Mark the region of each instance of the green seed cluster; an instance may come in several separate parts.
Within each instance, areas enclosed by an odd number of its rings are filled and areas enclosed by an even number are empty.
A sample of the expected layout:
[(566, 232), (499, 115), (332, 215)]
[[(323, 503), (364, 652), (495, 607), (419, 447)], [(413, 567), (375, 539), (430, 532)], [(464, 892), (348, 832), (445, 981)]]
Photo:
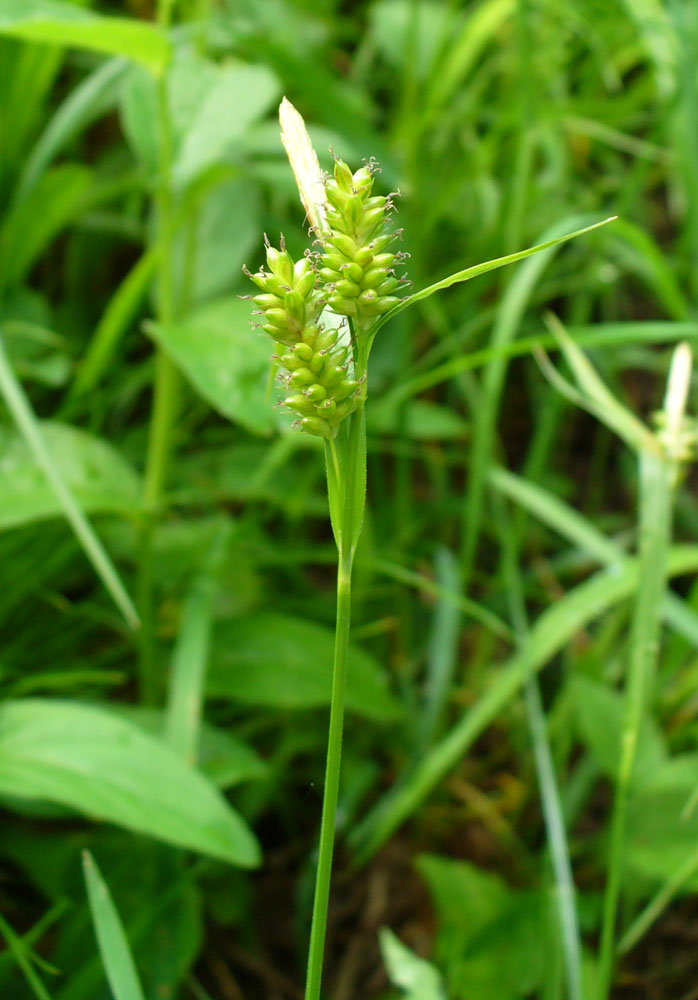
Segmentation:
[(340, 330), (323, 328), (319, 321), (319, 316), (326, 303), (323, 293), (316, 288), (317, 277), (308, 258), (303, 258), (294, 263), (282, 240), (281, 249), (277, 250), (268, 244), (266, 254), (269, 273), (263, 270), (249, 275), (262, 292), (253, 298), (263, 317), (262, 329), (271, 336), (282, 353), (274, 357), (281, 367), (281, 377), (289, 393), (283, 404), (299, 415), (297, 427), (312, 434), (328, 438), (335, 436), (339, 423), (354, 410), (359, 384), (348, 375), (349, 348), (340, 343)]
[(392, 253), (387, 248), (398, 233), (385, 230), (393, 205), (390, 197), (372, 196), (373, 178), (376, 168), (372, 162), (353, 173), (345, 162), (336, 160), (333, 175), (326, 182), (326, 217), (327, 231), (322, 234), (319, 275), (328, 287), (328, 305), (335, 313), (355, 318), (360, 322), (384, 314), (400, 300), (392, 294), (403, 284), (391, 270), (396, 261), (403, 259), (405, 255)]
[[(375, 166), (372, 162), (353, 173), (345, 163), (337, 159), (332, 176), (325, 183), (327, 202), (324, 208), (323, 230), (319, 237), (320, 250), (294, 262), (281, 239), (281, 249), (275, 249), (265, 240), (268, 272), (263, 269), (253, 275), (244, 270), (261, 291), (253, 299), (263, 319), (260, 327), (274, 339), (280, 353), (275, 356), (288, 394), (283, 404), (300, 416), (295, 427), (326, 438), (335, 437), (340, 422), (354, 410), (361, 395), (361, 381), (352, 377), (355, 341), (371, 324), (372, 319), (385, 313), (400, 300), (393, 294), (403, 282), (394, 275), (393, 265), (407, 256), (387, 250), (398, 233), (388, 230), (387, 223), (392, 207), (391, 197), (371, 196)], [(325, 306), (338, 315), (352, 318), (353, 332), (343, 320), (346, 336), (339, 330), (323, 326), (319, 319)]]

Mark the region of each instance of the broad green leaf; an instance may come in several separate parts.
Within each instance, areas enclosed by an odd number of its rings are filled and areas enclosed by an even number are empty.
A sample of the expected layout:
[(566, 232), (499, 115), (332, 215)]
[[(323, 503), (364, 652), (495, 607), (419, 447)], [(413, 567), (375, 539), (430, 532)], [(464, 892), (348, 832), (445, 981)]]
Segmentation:
[(194, 305), (230, 290), (231, 286), (239, 284), (243, 265), (250, 260), (258, 245), (261, 226), (261, 206), (257, 187), (246, 180), (234, 178), (216, 182), (214, 187), (207, 186), (196, 200), (189, 219), (178, 233), (173, 252), (173, 266), (188, 302)]
[(107, 886), (90, 852), (86, 850), (83, 854), (83, 867), (92, 917), (99, 948), (107, 978), (115, 1000), (144, 1000), (144, 996), (124, 928)]
[[(624, 714), (624, 699), (622, 694), (584, 676), (577, 676), (572, 681), (572, 699), (580, 735), (591, 751), (599, 767), (606, 776), (615, 779), (619, 765)], [(644, 784), (650, 774), (654, 774), (666, 759), (666, 752), (660, 731), (651, 717), (645, 716), (638, 740), (637, 758), (634, 766), (633, 779), (635, 784)]]
[(138, 726), (105, 710), (92, 706), (57, 700), (29, 699), (6, 702), (0, 709), (0, 794), (13, 798), (45, 800), (72, 808), (93, 820), (111, 822), (140, 833), (244, 867), (256, 866), (260, 857), (257, 843), (245, 823), (201, 774), (184, 763), (165, 743), (142, 732)]
[[(307, 620), (277, 613), (260, 613), (221, 623), (214, 631), (207, 691), (211, 697), (227, 697), (243, 703), (286, 709), (304, 709), (330, 704), (334, 638), (333, 630)], [(401, 710), (389, 691), (387, 677), (375, 660), (359, 647), (353, 646), (349, 658), (346, 699), (347, 709), (379, 721), (395, 719)]]
[(126, 18), (101, 16), (65, 0), (0, 0), (0, 34), (41, 43), (82, 48), (98, 52), (121, 55), (145, 65), (154, 72), (162, 72), (169, 57), (170, 47), (167, 35), (153, 23)]
[(274, 399), (269, 396), (268, 387), (272, 346), (268, 337), (256, 334), (250, 327), (250, 304), (235, 298), (225, 298), (211, 303), (178, 322), (168, 326), (151, 325), (149, 332), (183, 372), (198, 391), (218, 412), (255, 433), (268, 433), (279, 423), (274, 411)]
[[(131, 466), (105, 441), (75, 427), (51, 422), (41, 422), (41, 432), (56, 467), (83, 510), (89, 513), (113, 513), (133, 515), (140, 505), (139, 479)], [(42, 519), (62, 516), (63, 509), (54, 491), (26, 442), (17, 433), (0, 427), (0, 476), (2, 480), (0, 495), (0, 530)]]
[(205, 93), (190, 126), (183, 137), (181, 147), (173, 167), (173, 178), (176, 185), (183, 187), (197, 177), (204, 169), (225, 159), (248, 128), (266, 114), (275, 103), (280, 93), (280, 85), (274, 74), (265, 67), (231, 60), (220, 66)]
[[(186, 47), (177, 47), (166, 80), (171, 132), (172, 153), (175, 157), (184, 135), (192, 125), (202, 101), (217, 76), (217, 64)], [(121, 114), (122, 126), (132, 151), (145, 167), (149, 175), (155, 175), (159, 167), (160, 152), (159, 148), (160, 134), (153, 126), (158, 114), (158, 99), (157, 84), (150, 74), (140, 67), (133, 67), (123, 87), (121, 102)]]
[(53, 331), (35, 323), (19, 320), (10, 320), (0, 325), (0, 335), (4, 336), (9, 360), (18, 377), (55, 388), (64, 385), (71, 373), (72, 365), (69, 355), (67, 340)]
[[(267, 776), (268, 766), (252, 747), (229, 732), (205, 722), (200, 726), (197, 767), (219, 789), (226, 790), (238, 784)], [(138, 706), (109, 703), (108, 710), (136, 725), (146, 733), (158, 739), (166, 739), (166, 716), (163, 710)]]
[(435, 856), (420, 856), (417, 867), (425, 878), (432, 893), (440, 924), (436, 947), (437, 961), (444, 972), (450, 996), (458, 1000), (515, 1000), (534, 994), (545, 979), (548, 949), (554, 947), (554, 941), (545, 942), (548, 929), (545, 898), (538, 891), (513, 890), (502, 878), (468, 863)]
[[(172, 134), (173, 181), (178, 188), (187, 187), (209, 167), (221, 164), (231, 157), (239, 160), (238, 149), (247, 130), (268, 112), (277, 99), (280, 87), (276, 77), (265, 67), (232, 60), (220, 65), (184, 47), (176, 52), (168, 77), (167, 85)], [(151, 174), (157, 172), (159, 159), (159, 134), (152, 124), (157, 114), (158, 100), (155, 81), (141, 70), (135, 69), (125, 85), (122, 101), (122, 120), (131, 148)]]
[(388, 928), (382, 928), (379, 937), (382, 956), (391, 982), (404, 992), (405, 1000), (446, 1000), (440, 974), (431, 963), (419, 957), (402, 943)]
[[(695, 858), (698, 844), (698, 809), (695, 804), (698, 791), (698, 754), (686, 754), (666, 761), (652, 773), (646, 775), (646, 781), (636, 788), (628, 808), (628, 863), (633, 871), (653, 880), (668, 880)], [(690, 884), (694, 889), (698, 883), (695, 873), (691, 872)]]

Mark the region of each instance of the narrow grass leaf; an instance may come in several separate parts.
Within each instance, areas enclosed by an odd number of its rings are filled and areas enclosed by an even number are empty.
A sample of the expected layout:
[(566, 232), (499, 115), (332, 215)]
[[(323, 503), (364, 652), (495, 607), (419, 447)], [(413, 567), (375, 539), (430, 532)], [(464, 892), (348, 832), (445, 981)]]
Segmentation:
[(138, 614), (111, 560), (57, 467), (43, 437), (39, 423), (23, 390), (8, 362), (3, 345), (0, 340), (0, 392), (19, 430), (51, 486), (66, 518), (97, 574), (121, 611), (129, 625), (134, 629), (139, 623)]
[(80, 84), (73, 89), (53, 114), (27, 158), (17, 187), (16, 198), (21, 201), (36, 185), (39, 179), (56, 155), (85, 128), (108, 111), (116, 104), (123, 80), (129, 69), (128, 61), (115, 57), (93, 70)]
[[(540, 668), (572, 638), (574, 634), (608, 609), (631, 595), (637, 586), (639, 571), (637, 560), (630, 558), (624, 566), (602, 571), (575, 588), (543, 613), (531, 628), (520, 650), (497, 670), (496, 679), (467, 713), (424, 758), (410, 775), (381, 801), (354, 831), (350, 839), (362, 862), (370, 857), (385, 841), (416, 809), (503, 709), (520, 691), (527, 678)], [(698, 570), (698, 546), (678, 546), (671, 550), (669, 561), (669, 576)]]
[(92, 179), (92, 171), (86, 167), (74, 164), (61, 164), (44, 173), (25, 198), (14, 202), (5, 216), (0, 233), (0, 252), (3, 262), (2, 283), (9, 287), (21, 283), (39, 257), (61, 230), (78, 216), (85, 206), (87, 193)]
[(99, 381), (112, 362), (120, 340), (125, 334), (147, 292), (156, 269), (158, 258), (157, 248), (154, 247), (143, 254), (125, 277), (112, 296), (95, 330), (86, 353), (80, 363), (70, 395), (79, 395), (92, 389)]
[[(40, 421), (38, 428), (56, 469), (84, 513), (109, 513), (132, 517), (141, 506), (139, 478), (131, 465), (105, 441), (76, 427), (52, 421)], [(0, 471), (4, 488), (0, 496), (0, 531), (42, 520), (62, 516), (64, 512), (60, 499), (26, 440), (14, 429), (0, 429)]]
[(45, 44), (77, 47), (103, 53), (122, 55), (131, 60), (142, 63), (155, 73), (162, 72), (169, 58), (170, 46), (167, 35), (153, 23), (128, 18), (100, 16), (75, 4), (61, 0), (0, 0), (0, 34)]
[(32, 993), (39, 1000), (51, 1000), (49, 993), (34, 968), (30, 959), (27, 947), (21, 938), (0, 914), (0, 933), (5, 940), (9, 950), (21, 970)]
[(226, 545), (230, 532), (230, 525), (223, 521), (204, 560), (204, 565), (192, 584), (184, 606), (181, 626), (171, 664), (166, 722), (166, 734), (169, 745), (189, 763), (194, 764), (197, 760), (205, 675), (208, 664), (212, 619), (212, 606), (216, 593), (218, 577), (227, 549)]
[(614, 221), (617, 217), (613, 216), (563, 235), (555, 237), (525, 250), (521, 251), (475, 265), (454, 273), (443, 279), (407, 297), (382, 317), (371, 330), (372, 338), (384, 324), (408, 307), (456, 284), (461, 283), (493, 270), (525, 259), (541, 251), (560, 245)]
[(108, 888), (90, 851), (83, 851), (83, 870), (87, 888), (90, 908), (96, 936), (106, 975), (115, 1000), (146, 1000), (144, 995), (123, 925)]
[[(493, 488), (507, 496), (592, 558), (607, 566), (624, 564), (628, 557), (623, 547), (602, 533), (586, 518), (558, 497), (541, 487), (503, 468), (491, 467), (488, 474), (488, 481)], [(698, 648), (698, 613), (676, 594), (669, 591), (664, 597), (662, 605), (664, 619), (674, 630)]]

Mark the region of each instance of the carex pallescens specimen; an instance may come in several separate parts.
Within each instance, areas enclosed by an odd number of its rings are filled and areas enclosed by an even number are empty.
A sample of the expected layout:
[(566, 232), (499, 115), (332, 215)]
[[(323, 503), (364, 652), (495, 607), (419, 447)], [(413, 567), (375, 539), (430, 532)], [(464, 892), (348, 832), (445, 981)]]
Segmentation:
[(392, 227), (393, 197), (373, 194), (376, 165), (372, 159), (354, 173), (342, 160), (336, 160), (331, 177), (323, 175), (304, 123), (295, 108), (284, 97), (280, 109), (281, 134), (315, 242), (302, 259), (294, 262), (282, 242), (278, 250), (267, 244), (267, 269), (250, 276), (260, 291), (254, 298), (263, 329), (278, 347), (275, 358), (287, 394), (283, 405), (298, 414), (298, 429), (324, 438), (330, 519), (338, 551), (337, 608), (327, 758), (305, 1000), (319, 1000), (320, 996), (341, 760), (344, 701), (349, 645), (352, 565), (362, 525), (366, 487), (366, 434), (364, 414), (368, 360), (374, 336), (393, 314), (442, 290), (570, 239), (604, 223), (598, 223), (517, 253), (465, 268), (403, 299), (397, 296), (405, 280), (394, 272), (405, 255), (391, 249), (400, 231)]
[[(325, 438), (335, 438), (340, 423), (365, 399), (366, 353), (359, 342), (374, 319), (384, 314), (401, 300), (393, 294), (405, 284), (395, 274), (393, 265), (406, 256), (387, 250), (400, 232), (390, 228), (392, 196), (372, 196), (376, 166), (373, 160), (353, 174), (347, 164), (337, 159), (332, 176), (325, 181), (324, 225), (315, 242), (319, 249), (294, 262), (281, 239), (279, 250), (266, 243), (266, 270), (249, 275), (261, 292), (252, 298), (262, 318), (261, 328), (273, 338), (280, 353), (273, 357), (279, 366), (281, 381), (288, 393), (282, 403), (298, 415), (297, 428)], [(335, 321), (323, 311), (349, 318), (351, 323)]]

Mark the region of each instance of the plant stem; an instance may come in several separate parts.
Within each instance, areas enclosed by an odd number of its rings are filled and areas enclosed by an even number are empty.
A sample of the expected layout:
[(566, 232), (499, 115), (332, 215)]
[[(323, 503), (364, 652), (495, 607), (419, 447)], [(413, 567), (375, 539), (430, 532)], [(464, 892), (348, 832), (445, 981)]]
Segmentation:
[(653, 682), (657, 659), (661, 618), (661, 607), (665, 589), (667, 556), (671, 534), (672, 464), (661, 457), (644, 450), (640, 453), (639, 576), (632, 628), (630, 657), (626, 685), (625, 707), (618, 776), (611, 824), (607, 882), (604, 899), (597, 990), (597, 1000), (607, 1000), (611, 984), (615, 952), (615, 930), (621, 882), (628, 799), (641, 723)]
[[(321, 988), (336, 822), (336, 818), (341, 762), (345, 691), (349, 645), (351, 602), (351, 578), (354, 556), (361, 527), (365, 497), (365, 440), (364, 399), (363, 394), (349, 419), (348, 434), (339, 448), (335, 440), (328, 442), (328, 451), (333, 467), (339, 523), (335, 528), (338, 551), (336, 623), (329, 731), (318, 860), (308, 959), (305, 1000), (319, 1000)], [(363, 330), (358, 330), (355, 334), (355, 378), (364, 382), (370, 346)], [(328, 492), (333, 489), (328, 471)]]
[[(565, 967), (568, 1000), (584, 1000), (582, 954), (576, 892), (563, 811), (547, 729), (546, 718), (537, 676), (533, 673), (525, 682), (524, 693), (549, 852), (555, 880), (556, 902)], [(512, 620), (522, 650), (528, 633), (528, 625), (523, 587), (519, 565), (519, 529), (500, 497), (494, 497), (494, 510), (502, 542), (502, 557), (504, 584), (509, 597)]]
[[(142, 624), (140, 639), (140, 681), (141, 699), (146, 705), (157, 702), (159, 689), (154, 648), (153, 531), (165, 483), (172, 447), (172, 432), (176, 416), (179, 378), (178, 371), (159, 346), (156, 350), (156, 366), (144, 485), (144, 513), (139, 542), (140, 561), (138, 587), (138, 601)], [(170, 324), (174, 314), (174, 294), (172, 272), (172, 250), (174, 235), (174, 219), (171, 183), (172, 141), (168, 97), (167, 74), (163, 73), (158, 82), (158, 108), (160, 135), (160, 168), (157, 195), (158, 221), (158, 287), (157, 320), (162, 325)], [(159, 22), (165, 28), (169, 27), (172, 4), (166, 1), (159, 5)]]
[(327, 756), (318, 861), (308, 960), (305, 1000), (319, 1000), (320, 994), (331, 876), (342, 747), (345, 685), (349, 643), (352, 557), (343, 558), (340, 553), (337, 578), (337, 605), (333, 676)]

